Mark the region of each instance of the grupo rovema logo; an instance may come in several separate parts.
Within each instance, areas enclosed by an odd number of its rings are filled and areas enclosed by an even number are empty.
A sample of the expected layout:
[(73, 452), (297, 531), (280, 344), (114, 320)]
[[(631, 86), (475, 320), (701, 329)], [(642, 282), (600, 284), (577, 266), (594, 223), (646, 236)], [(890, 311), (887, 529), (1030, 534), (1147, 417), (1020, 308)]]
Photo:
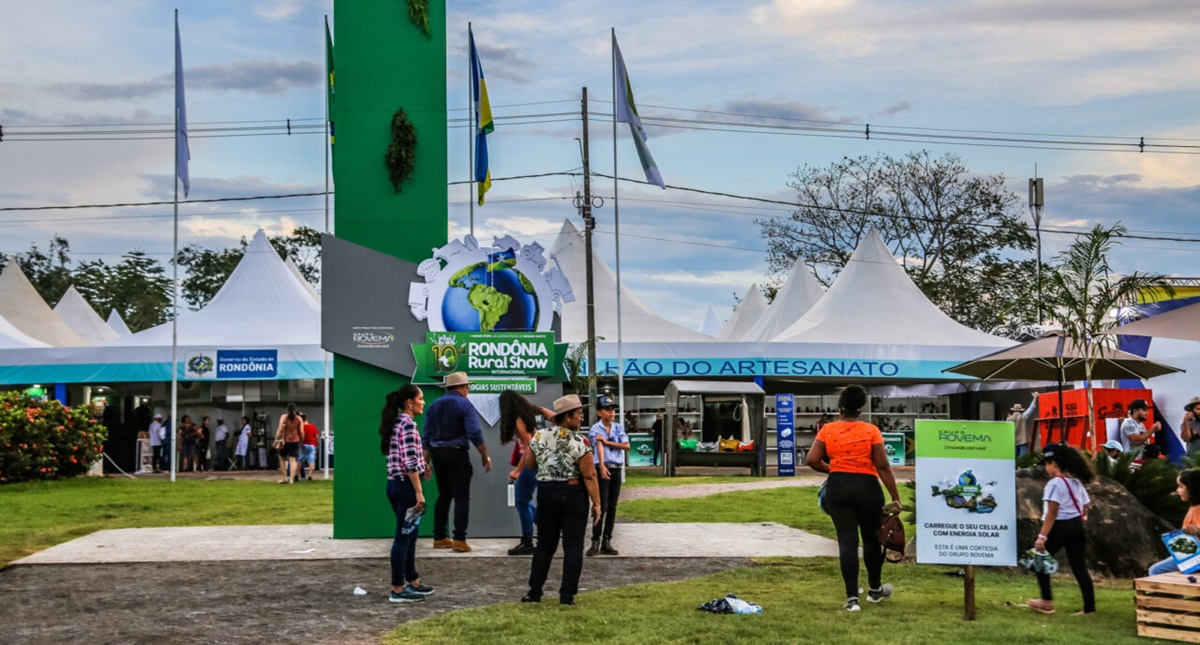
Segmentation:
[(393, 333), (389, 331), (362, 329), (357, 329), (352, 332), (352, 339), (355, 344), (360, 347), (379, 347), (383, 348), (388, 347), (395, 341), (395, 337)]
[(490, 247), (481, 247), (473, 236), (469, 235), (460, 240), (452, 240), (445, 246), (434, 250), (434, 257), (419, 263), (418, 273), (425, 281), (410, 284), (408, 303), (413, 316), (420, 321), (428, 321), (430, 332), (545, 332), (551, 329), (553, 311), (561, 306), (556, 303), (573, 302), (575, 298), (568, 281), (554, 258), (547, 262), (543, 248), (535, 242), (524, 245), (511, 236), (496, 237)]

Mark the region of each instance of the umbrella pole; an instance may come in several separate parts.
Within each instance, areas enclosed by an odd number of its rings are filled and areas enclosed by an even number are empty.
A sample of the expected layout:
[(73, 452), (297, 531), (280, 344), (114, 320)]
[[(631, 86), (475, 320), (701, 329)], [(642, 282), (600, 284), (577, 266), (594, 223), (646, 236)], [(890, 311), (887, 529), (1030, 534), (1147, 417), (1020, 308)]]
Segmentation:
[(1063, 396), (1064, 379), (1061, 371), (1058, 386), (1058, 407), (1060, 427), (1060, 442), (1067, 443), (1067, 435), (1065, 423), (1065, 416)]

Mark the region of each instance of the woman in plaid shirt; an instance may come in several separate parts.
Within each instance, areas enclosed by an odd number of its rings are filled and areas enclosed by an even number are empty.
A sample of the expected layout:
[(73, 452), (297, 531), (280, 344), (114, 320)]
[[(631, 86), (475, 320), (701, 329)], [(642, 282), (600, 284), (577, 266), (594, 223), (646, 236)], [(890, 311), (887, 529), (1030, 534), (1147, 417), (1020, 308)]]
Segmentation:
[(422, 584), (415, 565), (417, 531), (414, 526), (408, 533), (404, 532), (406, 514), (411, 507), (418, 515), (426, 509), (421, 480), (429, 477), (423, 454), (421, 438), (413, 417), (422, 413), (425, 405), (423, 393), (416, 385), (407, 384), (388, 394), (382, 411), (379, 431), (381, 438), (380, 451), (387, 456), (387, 495), (396, 516), (396, 530), (390, 556), (392, 589), (389, 600), (393, 602), (417, 602), (433, 592), (433, 588)]

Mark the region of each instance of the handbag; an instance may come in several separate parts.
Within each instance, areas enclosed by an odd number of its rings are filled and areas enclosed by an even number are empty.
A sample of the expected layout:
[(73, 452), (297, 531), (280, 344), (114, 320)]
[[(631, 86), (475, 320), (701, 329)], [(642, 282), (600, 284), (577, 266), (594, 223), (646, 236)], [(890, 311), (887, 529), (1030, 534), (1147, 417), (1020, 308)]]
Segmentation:
[(898, 513), (890, 513), (884, 512), (880, 520), (880, 526), (877, 533), (877, 540), (884, 550), (885, 558), (888, 562), (899, 563), (903, 558), (907, 542), (905, 536), (903, 523), (899, 517)]

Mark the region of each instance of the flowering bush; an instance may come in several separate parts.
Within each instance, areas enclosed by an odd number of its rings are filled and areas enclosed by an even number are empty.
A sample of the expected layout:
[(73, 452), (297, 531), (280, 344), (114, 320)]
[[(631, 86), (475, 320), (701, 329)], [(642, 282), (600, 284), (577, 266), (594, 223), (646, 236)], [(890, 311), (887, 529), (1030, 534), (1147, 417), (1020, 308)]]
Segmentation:
[(1, 392), (0, 397), (0, 483), (72, 477), (82, 474), (101, 456), (108, 430), (91, 417), (86, 406), (69, 408), (54, 400), (43, 401), (20, 392)]

